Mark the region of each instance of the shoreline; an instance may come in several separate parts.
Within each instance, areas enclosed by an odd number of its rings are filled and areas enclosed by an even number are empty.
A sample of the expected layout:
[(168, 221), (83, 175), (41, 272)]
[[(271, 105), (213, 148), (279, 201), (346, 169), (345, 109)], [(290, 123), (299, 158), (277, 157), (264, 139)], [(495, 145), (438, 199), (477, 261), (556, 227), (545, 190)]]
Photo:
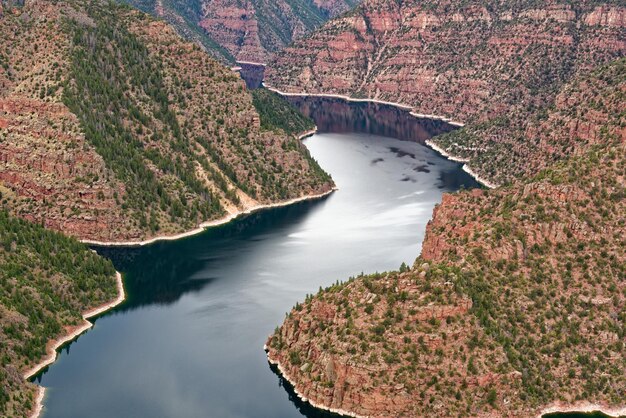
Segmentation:
[(115, 241), (80, 240), (83, 244), (105, 247), (139, 247), (152, 244), (161, 241), (172, 241), (196, 235), (203, 232), (207, 229), (213, 227), (227, 224), (240, 216), (247, 215), (262, 210), (279, 207), (282, 207), (309, 200), (315, 200), (327, 196), (339, 189), (335, 186), (326, 192), (298, 197), (284, 201), (273, 203), (256, 205), (243, 210), (228, 214), (221, 218), (201, 223), (197, 228), (177, 234), (159, 236), (140, 241)]
[[(46, 349), (47, 353), (46, 357), (30, 369), (23, 373), (23, 378), (27, 381), (43, 369), (56, 361), (58, 353), (57, 350), (65, 344), (75, 339), (93, 326), (89, 319), (99, 315), (115, 307), (124, 301), (126, 297), (121, 273), (116, 271), (116, 282), (118, 294), (115, 299), (87, 311), (82, 314), (83, 320), (83, 324), (76, 327), (70, 333), (48, 342)], [(30, 418), (38, 418), (43, 410), (43, 401), (45, 397), (45, 387), (37, 384), (37, 394)]]
[(458, 157), (451, 155), (445, 150), (434, 143), (430, 140), (426, 140), (425, 143), (426, 145), (447, 159), (454, 162), (463, 163), (462, 170), (471, 176), (478, 182), (484, 186), (490, 189), (494, 189), (500, 186), (492, 182), (483, 178), (473, 171), (467, 163), (471, 160), (470, 159)]
[(457, 157), (450, 154), (445, 150), (437, 145), (431, 140), (430, 139), (425, 141), (425, 144), (429, 147), (437, 152), (447, 159), (456, 162), (463, 163), (467, 163), (471, 160), (467, 158)]
[(278, 369), (283, 378), (289, 382), (293, 388), (294, 392), (299, 399), (317, 409), (327, 411), (333, 413), (338, 414), (344, 417), (359, 418), (368, 418), (363, 416), (347, 411), (340, 409), (325, 406), (317, 403), (307, 398), (299, 393), (294, 382), (288, 375), (285, 370), (282, 366), (279, 361), (274, 361), (270, 356), (269, 350), (266, 343), (263, 348), (266, 353), (267, 359), (270, 364), (275, 365)]
[(373, 103), (392, 106), (409, 111), (410, 115), (418, 118), (438, 120), (442, 121), (454, 126), (463, 127), (464, 123), (449, 118), (441, 115), (425, 114), (418, 113), (413, 111), (413, 107), (405, 104), (374, 99), (360, 99), (338, 94), (322, 93), (308, 93), (304, 92), (300, 93), (296, 93), (284, 92), (263, 82), (262, 85), (269, 90), (274, 92), (283, 96), (332, 98), (341, 99), (350, 102)]
[[(573, 404), (565, 404), (556, 402), (540, 410), (540, 411), (534, 418), (543, 418), (545, 415), (555, 413), (588, 413), (599, 412), (613, 418), (617, 418), (626, 416), (626, 407), (610, 407), (585, 401), (581, 401)], [(290, 383), (296, 396), (302, 401), (307, 403), (317, 409), (327, 411), (347, 417), (358, 418), (367, 418), (366, 416), (362, 416), (352, 412), (326, 406), (317, 403), (307, 398), (297, 391), (295, 382), (286, 372), (279, 361), (273, 360), (270, 356), (269, 349), (265, 343), (263, 348), (266, 353), (267, 359), (269, 363), (277, 367), (282, 377)]]
[[(265, 88), (282, 96), (299, 97), (311, 97), (334, 98), (344, 100), (348, 102), (367, 103), (374, 103), (397, 107), (404, 110), (408, 110), (410, 115), (417, 118), (439, 120), (454, 126), (463, 127), (463, 123), (454, 121), (448, 118), (442, 116), (425, 114), (420, 114), (412, 111), (410, 106), (398, 103), (382, 101), (374, 99), (357, 99), (342, 95), (321, 93), (317, 94), (301, 93), (289, 93), (281, 91), (264, 83), (261, 83)], [(430, 140), (426, 140), (425, 144), (432, 149), (447, 159), (455, 162), (464, 163), (462, 169), (471, 176), (479, 183), (487, 188), (492, 189), (499, 187), (499, 185), (488, 180), (475, 173), (468, 165), (469, 159), (458, 157), (451, 155), (443, 149), (435, 144)], [(307, 136), (301, 136), (301, 140)]]
[(314, 126), (316, 127), (308, 131), (306, 131), (302, 133), (297, 136), (297, 139), (302, 140), (317, 134), (318, 130), (317, 126)]
[(536, 418), (542, 418), (545, 414), (560, 413), (568, 413), (572, 412), (585, 413), (599, 412), (608, 416), (616, 418), (626, 416), (626, 406), (620, 408), (618, 407), (608, 407), (604, 405), (591, 403), (586, 401), (581, 401), (571, 404), (565, 404), (558, 402), (556, 402), (545, 408), (540, 411)]
[(478, 182), (486, 187), (490, 189), (494, 189), (500, 186), (487, 180), (481, 177), (471, 169), (468, 165), (469, 164), (464, 164), (462, 168), (462, 170), (469, 174), (471, 176)]
[(236, 60), (235, 62), (236, 64), (253, 65), (258, 66), (267, 67), (267, 64), (250, 61), (240, 60)]

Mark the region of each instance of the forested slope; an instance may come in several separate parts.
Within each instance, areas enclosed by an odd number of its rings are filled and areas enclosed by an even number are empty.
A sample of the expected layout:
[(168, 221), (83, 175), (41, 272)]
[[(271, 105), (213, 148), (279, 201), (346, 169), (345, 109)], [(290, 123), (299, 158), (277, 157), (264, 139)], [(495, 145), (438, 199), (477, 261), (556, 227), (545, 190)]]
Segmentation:
[(78, 237), (105, 241), (134, 240), (192, 229), (200, 223), (258, 205), (329, 191), (333, 183), (295, 138), (281, 130), (263, 130), (251, 96), (237, 75), (209, 57), (196, 45), (182, 41), (171, 27), (144, 14), (116, 4), (97, 1), (66, 1), (50, 2), (34, 0), (21, 7), (5, 8), (0, 25), (7, 49), (0, 53), (0, 136), (3, 142), (0, 156), (0, 185), (13, 213)]
[(74, 239), (46, 229), (40, 226), (11, 216), (3, 208), (0, 212), (0, 359), (0, 415), (7, 417), (26, 417), (34, 405), (35, 385), (24, 382), (23, 373), (37, 363), (45, 356), (48, 342), (64, 335), (72, 328), (81, 325), (83, 312), (115, 299), (117, 291), (114, 269), (111, 262), (99, 256)]

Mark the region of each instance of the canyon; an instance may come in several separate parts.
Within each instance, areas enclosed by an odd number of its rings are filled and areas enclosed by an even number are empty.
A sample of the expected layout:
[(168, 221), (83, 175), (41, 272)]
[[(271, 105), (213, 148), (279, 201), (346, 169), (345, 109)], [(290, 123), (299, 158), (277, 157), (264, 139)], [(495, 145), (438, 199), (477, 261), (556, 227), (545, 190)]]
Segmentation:
[[(412, 266), (403, 265), (400, 270), (361, 276), (325, 288), (296, 305), (266, 342), (268, 359), (293, 386), (295, 393), (317, 407), (352, 416), (382, 417), (387, 416), (540, 416), (544, 410), (573, 409), (587, 401), (603, 411), (623, 411), (626, 383), (624, 329), (626, 306), (624, 272), (626, 134), (623, 130), (626, 74), (623, 59), (572, 81), (573, 86), (610, 85), (617, 98), (606, 95), (607, 103), (617, 99), (618, 124), (610, 128), (615, 107), (599, 106), (608, 90), (590, 89), (569, 96), (567, 115), (584, 115), (599, 122), (586, 124), (585, 132), (593, 132), (591, 144), (559, 161), (544, 162), (546, 168), (494, 190), (472, 190), (444, 196), (429, 223), (420, 255)], [(562, 107), (546, 118), (529, 118), (526, 128), (548, 144), (553, 138), (567, 138), (575, 124), (557, 123)]]
[(210, 57), (195, 44), (182, 40), (171, 26), (127, 7), (99, 1), (0, 1), (0, 36), (3, 40), (0, 61), (0, 321), (0, 416), (21, 417), (40, 414), (43, 390), (28, 380), (41, 363), (55, 358), (57, 345), (87, 329), (84, 316), (106, 310), (121, 300), (118, 287), (121, 279), (110, 261), (94, 253), (79, 240), (135, 243), (152, 238), (189, 231), (208, 221), (224, 221), (260, 207), (303, 200), (332, 192), (335, 183), (316, 163), (299, 140), (300, 131), (287, 132), (278, 126), (281, 109), (292, 109), (280, 99), (273, 102), (273, 116), (255, 107), (253, 98), (238, 75)]
[(415, 113), (441, 116), (464, 123), (464, 128), (444, 138), (435, 138), (432, 142), (449, 155), (469, 161), (468, 166), (479, 176), (495, 184), (505, 184), (516, 178), (536, 173), (543, 161), (555, 161), (584, 149), (587, 137), (583, 131), (594, 115), (570, 118), (561, 111), (560, 123), (580, 124), (580, 132), (573, 128), (571, 135), (540, 141), (537, 132), (528, 131), (524, 126), (528, 115), (568, 108), (571, 94), (576, 97), (594, 88), (606, 88), (617, 100), (610, 104), (615, 111), (609, 118), (619, 119), (623, 97), (597, 79), (598, 86), (570, 85), (570, 82), (626, 55), (626, 8), (618, 1), (586, 1), (566, 2), (553, 0), (539, 4), (525, 0), (510, 2), (488, 1), (407, 1), (367, 0), (348, 13), (330, 21), (311, 35), (296, 41), (274, 56), (266, 71), (266, 84), (283, 92), (299, 94), (334, 94), (359, 99), (372, 99), (398, 103), (412, 108)]
[[(361, 133), (336, 133), (321, 130), (303, 141), (313, 156), (333, 177), (339, 190), (322, 199), (256, 212), (189, 238), (132, 248), (95, 247), (99, 254), (112, 260), (116, 269), (124, 274), (127, 302), (97, 320), (95, 327), (59, 354), (59, 360), (35, 378), (35, 382), (46, 388), (44, 418), (133, 416), (203, 418), (208, 414), (220, 416), (295, 418), (303, 416), (319, 417), (320, 413), (294, 402), (281, 385), (279, 378), (268, 369), (262, 347), (268, 331), (281, 321), (294, 300), (355, 272), (391, 269), (414, 258), (433, 208), (444, 192), (479, 186), (455, 163), (446, 160), (422, 144)], [(316, 124), (332, 129), (333, 124), (316, 118)]]
[[(183, 237), (264, 207), (280, 206), (330, 194), (337, 186), (299, 139), (316, 131), (329, 132), (375, 134), (427, 144), (494, 188), (457, 191), (469, 178), (457, 165), (416, 144), (373, 145), (357, 134), (343, 145), (345, 154), (369, 166), (366, 172), (399, 175), (376, 196), (368, 196), (381, 181), (368, 180), (364, 199), (349, 204), (374, 211), (393, 203), (399, 206), (385, 213), (371, 212), (385, 248), (368, 246), (371, 238), (364, 233), (350, 259), (342, 239), (372, 227), (334, 213), (334, 228), (297, 231), (273, 242), (268, 270), (284, 261), (274, 255), (295, 246), (289, 262), (308, 253), (300, 251), (312, 234), (340, 246), (334, 250), (322, 239), (316, 253), (284, 270), (307, 279), (285, 293), (279, 282), (259, 273), (253, 257), (246, 275), (234, 268), (232, 282), (251, 276), (259, 292), (276, 284), (273, 309), (266, 308), (253, 333), (237, 335), (240, 346), (220, 352), (239, 366), (236, 354), (263, 343), (262, 328), (282, 319), (275, 310), (286, 299), (302, 298), (266, 342), (267, 357), (280, 382), (299, 397), (298, 408), (317, 408), (352, 416), (537, 416), (556, 409), (589, 408), (623, 412), (626, 377), (625, 199), (626, 195), (626, 9), (620, 1), (440, 1), (338, 0), (125, 0), (140, 10), (97, 0), (0, 0), (0, 31), (5, 47), (0, 52), (0, 338), (0, 413), (9, 417), (41, 412), (34, 385), (23, 378), (61, 337), (85, 326), (83, 314), (120, 298), (115, 266), (78, 241), (114, 244), (152, 243), (162, 237)], [(134, 250), (98, 250), (123, 265), (137, 257), (164, 270), (151, 272), (163, 282), (152, 283), (131, 265), (131, 298), (123, 311), (145, 305), (192, 307), (194, 313), (215, 309), (211, 301), (177, 303), (184, 293), (197, 293), (210, 283), (220, 290), (219, 270), (198, 278), (199, 265), (215, 257), (183, 242)], [(222, 255), (210, 237), (226, 234), (234, 258), (270, 235), (261, 228), (246, 246), (236, 239), (241, 230), (292, 219), (288, 208), (273, 215), (255, 214), (195, 239)], [(404, 253), (424, 229), (406, 216), (424, 216), (422, 192), (427, 205), (445, 189), (428, 225), (419, 257), (396, 270), (360, 275), (333, 284), (329, 275), (391, 265), (393, 247)], [(248, 91), (243, 80), (223, 63), (245, 67), (267, 62), (266, 89)], [(263, 411), (288, 410), (262, 391), (249, 393)], [(50, 413), (65, 417), (74, 399), (53, 402)], [(345, 176), (347, 167), (330, 148), (323, 156)], [(323, 275), (318, 293), (304, 295), (304, 289)], [(384, 227), (406, 240), (394, 247)], [(225, 292), (228, 302), (243, 295), (236, 287)], [(317, 261), (335, 258), (341, 273)], [(222, 394), (213, 400), (241, 413)], [(340, 137), (316, 136), (326, 147)], [(209, 379), (217, 394), (228, 384)], [(220, 324), (202, 324), (224, 337)], [(306, 221), (308, 205), (293, 209)], [(370, 152), (385, 156), (361, 161)], [(316, 269), (301, 272), (312, 259)], [(316, 203), (333, 208), (330, 198)], [(238, 327), (252, 323), (242, 315)], [(217, 340), (209, 349), (232, 342)]]

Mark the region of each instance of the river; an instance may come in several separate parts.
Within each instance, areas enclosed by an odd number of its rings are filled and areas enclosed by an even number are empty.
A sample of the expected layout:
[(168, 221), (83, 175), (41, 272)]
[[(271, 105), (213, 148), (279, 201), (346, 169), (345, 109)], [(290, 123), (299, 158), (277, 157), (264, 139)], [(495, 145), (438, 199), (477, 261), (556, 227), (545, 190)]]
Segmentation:
[[(304, 140), (311, 153), (333, 177), (340, 190), (323, 199), (259, 212), (187, 239), (131, 249), (96, 249), (111, 259), (124, 276), (128, 301), (96, 320), (94, 328), (63, 348), (57, 361), (35, 379), (47, 389), (44, 405), (45, 418), (176, 417), (272, 418), (329, 416), (300, 403), (270, 368), (262, 348), (267, 336), (281, 323), (286, 312), (309, 293), (349, 276), (398, 268), (402, 262), (411, 263), (419, 253), (425, 227), (442, 193), (478, 185), (459, 165), (444, 159), (422, 144), (389, 137), (389, 135), (421, 142), (431, 134), (447, 127), (424, 122), (424, 126), (400, 124), (395, 113), (385, 119), (392, 124), (405, 126), (404, 133), (371, 121), (380, 108), (363, 111), (362, 105), (345, 105), (344, 110), (330, 112), (336, 124), (317, 114), (316, 119), (323, 132)], [(404, 138), (404, 134), (419, 132), (419, 137)], [(351, 118), (351, 128), (346, 128), (346, 118)], [(309, 108), (320, 110), (320, 103)]]

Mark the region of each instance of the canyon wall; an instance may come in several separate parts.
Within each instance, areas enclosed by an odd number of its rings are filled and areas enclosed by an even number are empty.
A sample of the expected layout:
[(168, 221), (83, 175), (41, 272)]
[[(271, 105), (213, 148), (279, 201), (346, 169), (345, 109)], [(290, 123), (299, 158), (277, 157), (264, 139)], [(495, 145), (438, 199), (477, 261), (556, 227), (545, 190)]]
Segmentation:
[(626, 51), (626, 7), (613, 2), (589, 1), (563, 2), (555, 0), (538, 3), (527, 0), (509, 2), (489, 1), (408, 1), (368, 0), (349, 13), (330, 21), (310, 36), (297, 41), (277, 55), (267, 70), (267, 82), (283, 91), (292, 92), (331, 93), (403, 103), (413, 107), (419, 113), (440, 115), (465, 122), (488, 119), (501, 114), (520, 101), (541, 105), (554, 95), (560, 85), (577, 73), (582, 73), (624, 55)]
[[(502, 1), (410, 1), (367, 0), (349, 13), (332, 20), (311, 35), (295, 42), (275, 56), (266, 70), (266, 83), (284, 92), (336, 94), (401, 103), (410, 107), (418, 114), (441, 116), (465, 123), (465, 128), (432, 142), (449, 155), (468, 161), (469, 167), (482, 178), (496, 185), (534, 174), (547, 164), (584, 151), (594, 141), (590, 126), (602, 127), (602, 121), (594, 121), (596, 109), (569, 114), (573, 105), (593, 89), (602, 89), (613, 98), (599, 105), (611, 107), (606, 123), (613, 124), (622, 117), (623, 91), (616, 92), (599, 77), (594, 86), (582, 80), (576, 86), (568, 83), (596, 71), (626, 55), (626, 7), (621, 2), (588, 0), (535, 2), (530, 0)], [(553, 123), (567, 123), (571, 131), (559, 138), (549, 135), (540, 140), (537, 132), (526, 127), (529, 115), (547, 119), (539, 129), (553, 129)], [(618, 136), (623, 128), (619, 126), (614, 132)]]

